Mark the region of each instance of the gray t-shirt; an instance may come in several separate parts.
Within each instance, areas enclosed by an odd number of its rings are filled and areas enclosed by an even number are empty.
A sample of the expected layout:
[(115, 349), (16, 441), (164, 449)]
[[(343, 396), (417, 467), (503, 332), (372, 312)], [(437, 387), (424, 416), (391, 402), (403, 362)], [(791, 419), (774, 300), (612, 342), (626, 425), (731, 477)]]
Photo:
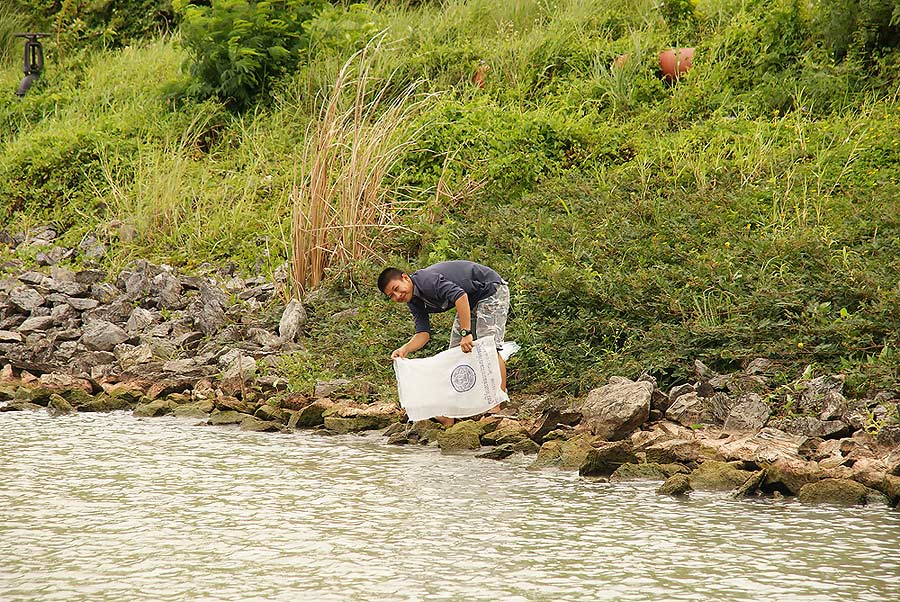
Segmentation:
[(467, 260), (455, 260), (438, 263), (410, 274), (414, 286), (413, 299), (408, 303), (408, 307), (414, 318), (416, 332), (431, 332), (429, 314), (446, 311), (455, 306), (455, 302), (464, 294), (468, 295), (470, 311), (482, 300), (492, 295), (504, 280), (491, 268)]

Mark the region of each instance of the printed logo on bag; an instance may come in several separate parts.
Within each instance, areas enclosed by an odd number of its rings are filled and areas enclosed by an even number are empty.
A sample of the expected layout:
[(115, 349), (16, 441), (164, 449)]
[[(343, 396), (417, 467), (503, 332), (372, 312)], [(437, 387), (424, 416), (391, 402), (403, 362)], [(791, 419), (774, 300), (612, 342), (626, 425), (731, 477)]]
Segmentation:
[(467, 365), (458, 365), (452, 372), (450, 378), (451, 384), (456, 391), (462, 393), (466, 392), (472, 389), (476, 382), (476, 374), (473, 368)]

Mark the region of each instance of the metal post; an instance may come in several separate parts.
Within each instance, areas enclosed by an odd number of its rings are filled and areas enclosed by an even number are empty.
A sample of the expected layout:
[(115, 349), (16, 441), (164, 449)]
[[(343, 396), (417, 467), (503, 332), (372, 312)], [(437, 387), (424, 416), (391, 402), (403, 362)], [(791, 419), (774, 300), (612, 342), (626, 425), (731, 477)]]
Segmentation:
[(44, 65), (43, 50), (39, 38), (51, 35), (47, 33), (16, 33), (13, 37), (21, 37), (26, 39), (24, 50), (24, 58), (23, 71), (25, 76), (19, 85), (15, 95), (22, 97), (39, 77)]

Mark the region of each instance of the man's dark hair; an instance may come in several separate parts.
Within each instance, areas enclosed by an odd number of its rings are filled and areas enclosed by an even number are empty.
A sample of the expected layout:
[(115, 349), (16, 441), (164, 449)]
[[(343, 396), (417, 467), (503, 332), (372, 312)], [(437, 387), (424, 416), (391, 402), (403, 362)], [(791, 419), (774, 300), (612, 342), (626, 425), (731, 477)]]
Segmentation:
[(377, 282), (379, 290), (385, 294), (385, 290), (389, 283), (396, 279), (401, 278), (404, 272), (398, 268), (392, 267), (388, 267), (382, 271), (378, 278)]

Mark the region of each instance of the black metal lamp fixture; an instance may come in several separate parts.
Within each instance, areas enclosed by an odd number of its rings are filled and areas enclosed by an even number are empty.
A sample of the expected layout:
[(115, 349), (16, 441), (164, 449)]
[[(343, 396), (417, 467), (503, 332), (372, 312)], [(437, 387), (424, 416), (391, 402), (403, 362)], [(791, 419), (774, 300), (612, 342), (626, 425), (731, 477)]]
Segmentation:
[(43, 50), (39, 38), (51, 35), (47, 33), (16, 33), (13, 37), (21, 37), (26, 39), (24, 50), (24, 62), (23, 71), (25, 75), (16, 92), (16, 96), (24, 96), (33, 83), (37, 80), (43, 68), (44, 63), (43, 56)]

